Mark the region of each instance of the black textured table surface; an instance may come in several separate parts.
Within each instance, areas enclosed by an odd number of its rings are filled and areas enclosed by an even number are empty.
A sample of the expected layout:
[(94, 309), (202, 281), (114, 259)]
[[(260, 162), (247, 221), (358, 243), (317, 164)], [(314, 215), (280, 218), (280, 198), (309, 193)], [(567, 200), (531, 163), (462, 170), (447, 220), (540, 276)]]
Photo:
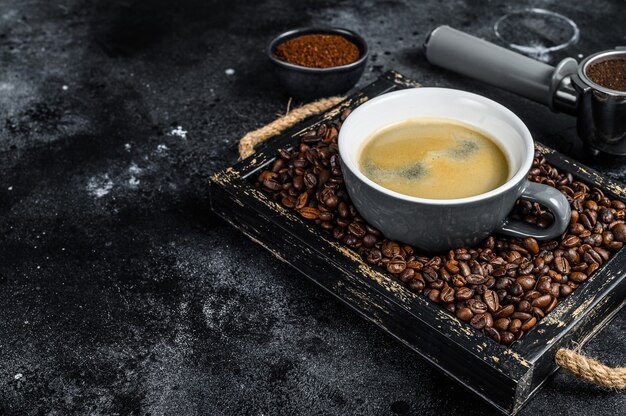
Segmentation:
[[(580, 42), (550, 59), (553, 64), (566, 55), (583, 56), (625, 42), (625, 1), (565, 2), (425, 2), (393, 1), (293, 2), (274, 0), (264, 2), (150, 1), (2, 1), (0, 8), (0, 414), (186, 414), (421, 414), (484, 415), (492, 410), (371, 325), (213, 215), (208, 206), (207, 177), (237, 160), (236, 141), (246, 132), (267, 123), (286, 110), (288, 99), (273, 82), (264, 53), (265, 42), (282, 30), (311, 24), (347, 27), (364, 35), (373, 53), (359, 87), (370, 82), (387, 69), (395, 69), (427, 85), (455, 87), (483, 94), (509, 107), (525, 121), (537, 139), (579, 160), (584, 158), (572, 117), (554, 114), (539, 104), (428, 65), (420, 47), (429, 29), (445, 23), (495, 42), (492, 25), (500, 15), (528, 5), (557, 11), (573, 19), (581, 29)], [(626, 395), (591, 387), (560, 371), (521, 413), (526, 414), (610, 415), (626, 413)], [(584, 349), (587, 353), (611, 365), (626, 364), (626, 313), (622, 313)], [(626, 182), (625, 158), (603, 156), (586, 162), (612, 178)]]

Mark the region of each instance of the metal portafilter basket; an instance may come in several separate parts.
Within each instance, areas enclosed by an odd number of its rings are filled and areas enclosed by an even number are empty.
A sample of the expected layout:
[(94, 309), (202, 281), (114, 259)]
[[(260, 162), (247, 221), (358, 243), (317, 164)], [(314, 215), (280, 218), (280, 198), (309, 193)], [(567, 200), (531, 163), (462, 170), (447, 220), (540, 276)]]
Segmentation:
[(510, 91), (546, 105), (554, 111), (577, 116), (577, 132), (582, 141), (593, 149), (616, 155), (626, 155), (626, 91), (619, 91), (603, 87), (590, 80), (586, 74), (587, 68), (594, 63), (616, 59), (626, 59), (626, 48), (621, 47), (596, 53), (586, 58), (579, 65), (574, 58), (566, 58), (554, 67), (519, 54), (447, 26), (440, 26), (431, 31), (424, 44), (427, 60), (433, 64)]

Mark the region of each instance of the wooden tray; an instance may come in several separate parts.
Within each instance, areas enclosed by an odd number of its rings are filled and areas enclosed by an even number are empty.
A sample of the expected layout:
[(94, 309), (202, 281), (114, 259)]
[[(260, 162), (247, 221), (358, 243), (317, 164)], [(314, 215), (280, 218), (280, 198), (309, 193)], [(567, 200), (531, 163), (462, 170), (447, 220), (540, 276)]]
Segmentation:
[[(420, 85), (395, 72), (389, 72), (324, 114), (308, 119), (281, 135), (270, 139), (251, 157), (214, 175), (210, 180), (211, 206), (213, 211), (283, 261), (292, 266), (446, 374), (505, 414), (515, 415), (557, 368), (553, 358), (558, 348), (584, 344), (607, 323), (624, 304), (626, 289), (625, 273), (626, 251), (622, 249), (526, 334), (509, 348), (503, 347), (421, 295), (411, 291), (395, 277), (365, 263), (357, 253), (333, 239), (314, 224), (306, 222), (270, 199), (260, 190), (254, 188), (253, 183), (258, 173), (274, 160), (278, 149), (292, 147), (303, 133), (325, 120), (335, 117), (345, 108), (353, 108), (373, 97), (391, 91)], [(537, 145), (549, 163), (561, 170), (571, 172), (575, 178), (601, 188), (606, 194), (623, 200), (626, 195), (624, 186), (544, 146)]]

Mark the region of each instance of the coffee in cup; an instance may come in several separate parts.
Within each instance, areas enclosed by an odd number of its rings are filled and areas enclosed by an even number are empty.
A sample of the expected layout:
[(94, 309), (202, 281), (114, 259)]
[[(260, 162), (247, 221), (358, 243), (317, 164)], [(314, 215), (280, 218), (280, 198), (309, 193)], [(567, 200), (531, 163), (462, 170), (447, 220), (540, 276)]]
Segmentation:
[(432, 199), (446, 199), (463, 198), (488, 192), (504, 184), (509, 178), (510, 173), (506, 155), (495, 142), (486, 135), (469, 126), (450, 119), (423, 117), (406, 120), (393, 124), (373, 133), (365, 142), (359, 156), (359, 169), (371, 180), (388, 189), (410, 196)]

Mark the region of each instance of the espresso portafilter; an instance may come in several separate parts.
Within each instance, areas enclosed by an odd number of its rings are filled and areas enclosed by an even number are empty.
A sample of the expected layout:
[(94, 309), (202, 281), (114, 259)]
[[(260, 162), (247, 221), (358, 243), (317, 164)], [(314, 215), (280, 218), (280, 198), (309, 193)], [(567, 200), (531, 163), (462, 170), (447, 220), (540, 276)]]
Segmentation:
[(444, 25), (434, 28), (427, 37), (424, 46), (427, 59), (430, 63), (507, 90), (548, 106), (551, 110), (576, 116), (578, 137), (590, 148), (614, 155), (626, 155), (626, 91), (618, 91), (601, 86), (590, 80), (586, 73), (587, 68), (594, 63), (616, 59), (626, 59), (626, 48), (621, 47), (596, 53), (586, 58), (579, 65), (574, 58), (565, 58), (554, 67)]

